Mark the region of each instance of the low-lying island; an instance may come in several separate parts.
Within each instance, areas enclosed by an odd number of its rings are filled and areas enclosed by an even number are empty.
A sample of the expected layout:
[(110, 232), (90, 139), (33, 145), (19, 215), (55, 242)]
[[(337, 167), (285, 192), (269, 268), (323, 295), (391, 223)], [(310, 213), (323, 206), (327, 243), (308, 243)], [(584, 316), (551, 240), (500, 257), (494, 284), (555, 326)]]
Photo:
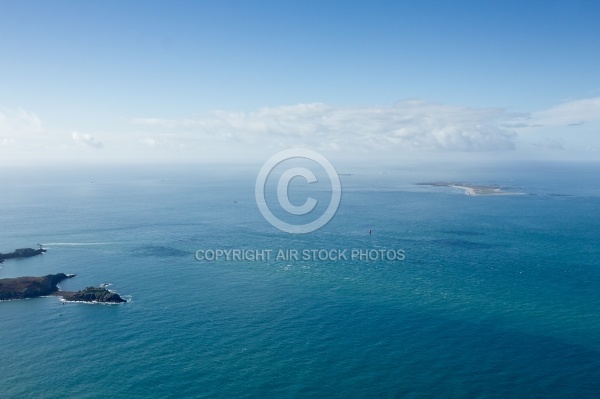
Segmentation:
[(506, 188), (498, 186), (493, 186), (475, 185), (467, 183), (441, 182), (430, 182), (428, 183), (417, 183), (417, 185), (437, 187), (448, 187), (455, 188), (463, 190), (466, 195), (473, 196), (481, 196), (504, 195), (521, 195), (525, 193), (520, 192), (506, 191)]

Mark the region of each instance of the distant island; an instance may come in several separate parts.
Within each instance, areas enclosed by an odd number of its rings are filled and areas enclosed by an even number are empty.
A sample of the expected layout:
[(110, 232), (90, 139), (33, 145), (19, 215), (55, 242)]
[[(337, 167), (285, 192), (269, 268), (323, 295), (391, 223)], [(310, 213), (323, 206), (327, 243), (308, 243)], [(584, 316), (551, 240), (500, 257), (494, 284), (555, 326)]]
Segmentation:
[(439, 187), (449, 187), (456, 188), (464, 190), (465, 194), (470, 196), (487, 195), (521, 195), (526, 194), (521, 192), (513, 192), (507, 191), (503, 188), (498, 186), (492, 186), (474, 185), (466, 183), (442, 182), (432, 182), (428, 183), (417, 183), (417, 185), (421, 185)]
[(40, 255), (46, 252), (47, 250), (40, 247), (39, 249), (25, 248), (17, 249), (13, 252), (4, 254), (0, 252), (0, 263), (3, 263), (5, 259), (24, 258), (31, 257), (35, 256)]
[(0, 300), (16, 300), (41, 297), (51, 295), (63, 297), (64, 301), (69, 301), (103, 303), (122, 303), (126, 301), (117, 294), (104, 288), (88, 287), (83, 290), (75, 292), (68, 292), (60, 291), (57, 284), (66, 279), (76, 276), (73, 274), (58, 273), (39, 277), (26, 277), (8, 278), (0, 279)]

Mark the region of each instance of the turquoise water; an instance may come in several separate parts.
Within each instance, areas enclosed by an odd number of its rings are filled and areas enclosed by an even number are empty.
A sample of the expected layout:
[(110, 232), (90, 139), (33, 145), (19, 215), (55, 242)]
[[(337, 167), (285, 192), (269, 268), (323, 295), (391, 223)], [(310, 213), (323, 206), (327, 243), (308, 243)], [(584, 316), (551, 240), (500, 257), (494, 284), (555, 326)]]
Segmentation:
[[(2, 175), (0, 252), (44, 242), (49, 252), (41, 257), (9, 261), (1, 265), (0, 278), (62, 272), (79, 274), (61, 285), (67, 291), (107, 282), (131, 301), (119, 306), (62, 303), (55, 297), (0, 303), (1, 327), (0, 396), (12, 398), (116, 397), (131, 398), (231, 397), (452, 398), (594, 398), (600, 396), (600, 277), (598, 239), (600, 231), (600, 192), (597, 181), (599, 165), (552, 165), (532, 164), (509, 168), (490, 167), (422, 169), (408, 167), (369, 172), (345, 168), (342, 205), (334, 219), (322, 229), (308, 235), (290, 235), (274, 229), (261, 217), (254, 199), (254, 181), (258, 167), (225, 172), (216, 167), (114, 169), (24, 171)], [(266, 249), (404, 249), (405, 261), (195, 261), (194, 251), (215, 248)], [(507, 185), (529, 195), (470, 197), (453, 188), (429, 188), (413, 184), (436, 179)]]

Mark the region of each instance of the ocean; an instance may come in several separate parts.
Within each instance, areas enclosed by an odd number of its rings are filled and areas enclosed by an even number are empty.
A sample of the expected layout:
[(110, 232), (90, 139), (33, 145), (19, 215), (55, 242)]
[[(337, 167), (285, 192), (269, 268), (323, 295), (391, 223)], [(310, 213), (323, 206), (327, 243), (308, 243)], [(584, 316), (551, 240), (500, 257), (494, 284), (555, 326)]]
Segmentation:
[[(600, 398), (600, 164), (531, 162), (511, 165), (408, 165), (383, 168), (341, 167), (342, 199), (337, 213), (325, 227), (308, 234), (287, 234), (270, 225), (257, 209), (254, 188), (259, 166), (173, 165), (114, 167), (104, 166), (6, 169), (0, 177), (0, 253), (41, 243), (49, 252), (39, 257), (6, 261), (0, 265), (0, 278), (63, 272), (78, 274), (60, 285), (66, 291), (104, 283), (130, 301), (121, 305), (63, 303), (56, 297), (0, 302), (0, 397), (7, 398), (441, 398)], [(402, 251), (404, 259), (309, 259), (274, 256), (280, 250), (370, 251)], [(417, 185), (434, 180), (501, 186), (524, 195), (468, 196), (461, 189)], [(219, 249), (248, 251), (273, 250), (269, 259), (197, 261), (196, 252)]]

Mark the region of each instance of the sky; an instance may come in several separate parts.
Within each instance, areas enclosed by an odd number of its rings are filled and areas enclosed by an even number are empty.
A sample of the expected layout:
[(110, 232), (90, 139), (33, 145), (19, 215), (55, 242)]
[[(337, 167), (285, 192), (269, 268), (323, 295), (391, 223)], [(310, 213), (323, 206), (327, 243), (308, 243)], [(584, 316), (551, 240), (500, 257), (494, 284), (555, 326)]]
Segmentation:
[(335, 159), (387, 163), (403, 160), (486, 159), (600, 160), (600, 0), (488, 1), (259, 1), (32, 1), (0, 0), (0, 164), (44, 165), (49, 163), (132, 162), (229, 162), (260, 161), (281, 150), (296, 147), (310, 148)]

